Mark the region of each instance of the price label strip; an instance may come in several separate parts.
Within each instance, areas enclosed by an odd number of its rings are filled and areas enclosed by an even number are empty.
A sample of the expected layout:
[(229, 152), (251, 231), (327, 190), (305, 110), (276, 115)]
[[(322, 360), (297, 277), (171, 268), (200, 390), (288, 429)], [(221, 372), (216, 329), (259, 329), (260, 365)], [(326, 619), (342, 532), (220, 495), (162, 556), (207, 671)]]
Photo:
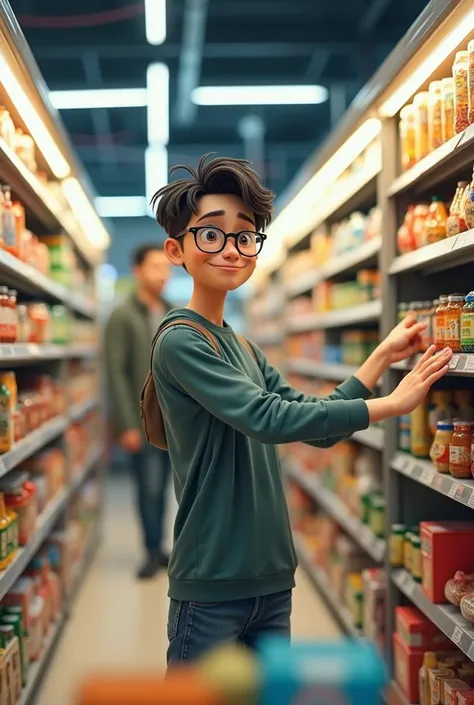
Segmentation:
[(434, 477), (434, 473), (433, 472), (430, 468), (424, 467), (422, 470), (420, 478), (421, 482), (426, 485), (431, 485), (433, 481)]
[(472, 489), (471, 494), (467, 503), (467, 506), (471, 508), (474, 508), (474, 489), (473, 491)]
[(449, 363), (449, 370), (455, 370), (458, 364), (460, 359), (460, 355), (453, 355)]
[(449, 497), (454, 498), (455, 498), (461, 486), (459, 483), (453, 482), (449, 490), (448, 495)]
[(474, 371), (474, 355), (466, 355), (465, 359), (464, 370), (467, 371)]
[(453, 642), (457, 645), (459, 645), (461, 641), (463, 634), (463, 632), (460, 627), (456, 626), (451, 637)]

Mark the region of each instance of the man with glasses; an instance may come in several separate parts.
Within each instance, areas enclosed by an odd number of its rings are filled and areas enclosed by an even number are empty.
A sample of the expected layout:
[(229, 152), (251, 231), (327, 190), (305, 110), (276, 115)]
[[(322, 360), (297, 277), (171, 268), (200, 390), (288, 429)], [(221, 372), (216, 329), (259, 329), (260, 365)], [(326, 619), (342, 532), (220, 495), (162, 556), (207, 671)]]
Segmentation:
[(297, 561), (291, 533), (277, 449), (278, 444), (301, 441), (326, 448), (373, 422), (414, 409), (421, 401), (432, 383), (446, 372), (447, 352), (434, 359), (430, 351), (388, 399), (368, 399), (380, 375), (391, 363), (413, 353), (424, 325), (409, 317), (393, 331), (357, 372), (326, 399), (305, 395), (289, 386), (255, 345), (244, 346), (223, 318), (226, 293), (243, 285), (251, 277), (266, 237), (262, 232), (271, 218), (273, 196), (246, 161), (203, 157), (196, 170), (188, 169), (189, 178), (174, 181), (158, 191), (153, 200), (158, 222), (168, 235), (164, 246), (167, 257), (175, 266), (184, 266), (193, 280), (193, 293), (187, 308), (166, 315), (152, 355), (153, 377), (164, 422), (179, 506), (174, 533), (174, 545), (169, 566), (169, 575), (168, 662), (170, 666), (195, 659), (212, 646), (222, 641), (242, 643), (252, 648), (263, 635), (280, 635), (289, 639), (292, 592)]

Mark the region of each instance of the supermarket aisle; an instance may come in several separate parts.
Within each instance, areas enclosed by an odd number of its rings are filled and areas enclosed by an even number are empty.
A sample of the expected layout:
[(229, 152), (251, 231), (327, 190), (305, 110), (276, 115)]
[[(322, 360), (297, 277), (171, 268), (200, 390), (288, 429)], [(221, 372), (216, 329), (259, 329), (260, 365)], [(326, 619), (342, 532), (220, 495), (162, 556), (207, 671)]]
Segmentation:
[[(70, 705), (75, 686), (85, 674), (98, 669), (112, 667), (116, 669), (134, 667), (163, 668), (165, 663), (167, 606), (166, 589), (167, 581), (165, 575), (146, 583), (138, 583), (133, 576), (138, 557), (138, 536), (132, 510), (131, 485), (123, 479), (112, 481), (109, 487), (105, 512), (104, 535), (100, 549), (77, 598), (71, 618), (67, 624), (38, 699), (38, 705), (50, 705), (54, 703)], [(293, 628), (295, 637), (336, 638), (339, 634), (338, 628), (319, 600), (303, 574), (298, 573), (294, 603)]]

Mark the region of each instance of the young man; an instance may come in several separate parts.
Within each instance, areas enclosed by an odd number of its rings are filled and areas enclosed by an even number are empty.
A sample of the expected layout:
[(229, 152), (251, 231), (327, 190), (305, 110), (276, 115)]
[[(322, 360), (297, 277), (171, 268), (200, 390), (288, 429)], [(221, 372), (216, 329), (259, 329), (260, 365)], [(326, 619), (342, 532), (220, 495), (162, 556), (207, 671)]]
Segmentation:
[(420, 403), (433, 383), (445, 374), (451, 353), (429, 351), (389, 397), (371, 400), (371, 390), (388, 365), (414, 353), (423, 327), (410, 318), (393, 330), (355, 375), (322, 400), (291, 388), (254, 345), (255, 358), (246, 350), (223, 319), (226, 294), (244, 284), (251, 275), (266, 237), (262, 232), (271, 217), (273, 197), (244, 160), (202, 158), (196, 171), (188, 169), (189, 177), (169, 184), (157, 192), (153, 200), (159, 223), (168, 235), (164, 250), (172, 264), (185, 267), (195, 284), (188, 308), (168, 314), (162, 325), (185, 317), (206, 327), (219, 342), (220, 355), (200, 332), (180, 324), (169, 328), (158, 338), (153, 357), (153, 375), (163, 413), (179, 506), (174, 534), (174, 546), (169, 567), (169, 595), (171, 599), (168, 626), (168, 664), (173, 665), (193, 659), (219, 641), (242, 642), (252, 647), (258, 638), (267, 634), (290, 635), (291, 599), (296, 561), (276, 445), (300, 441), (325, 448), (374, 422), (411, 411)]
[(135, 291), (112, 313), (105, 330), (105, 354), (111, 400), (111, 412), (114, 430), (119, 446), (128, 454), (136, 487), (138, 513), (142, 531), (145, 551), (145, 559), (137, 574), (140, 579), (152, 578), (159, 569), (167, 566), (168, 560), (162, 547), (166, 494), (170, 473), (169, 455), (145, 443), (141, 429), (140, 408), (140, 392), (144, 377), (149, 369), (151, 341), (164, 317), (171, 309), (162, 297), (162, 291), (169, 277), (169, 262), (161, 247), (156, 244), (144, 244), (135, 251), (132, 263), (136, 286)]

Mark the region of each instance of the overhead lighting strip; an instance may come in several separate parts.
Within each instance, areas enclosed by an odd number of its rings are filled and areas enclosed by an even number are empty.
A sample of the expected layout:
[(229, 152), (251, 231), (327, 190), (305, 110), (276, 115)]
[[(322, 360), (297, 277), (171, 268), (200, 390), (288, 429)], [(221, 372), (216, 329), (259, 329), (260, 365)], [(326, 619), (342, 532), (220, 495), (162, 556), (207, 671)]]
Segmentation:
[(259, 105), (314, 104), (325, 103), (328, 99), (328, 91), (325, 87), (318, 85), (263, 85), (261, 86), (202, 86), (192, 90), (192, 99), (195, 104), (203, 106)]

